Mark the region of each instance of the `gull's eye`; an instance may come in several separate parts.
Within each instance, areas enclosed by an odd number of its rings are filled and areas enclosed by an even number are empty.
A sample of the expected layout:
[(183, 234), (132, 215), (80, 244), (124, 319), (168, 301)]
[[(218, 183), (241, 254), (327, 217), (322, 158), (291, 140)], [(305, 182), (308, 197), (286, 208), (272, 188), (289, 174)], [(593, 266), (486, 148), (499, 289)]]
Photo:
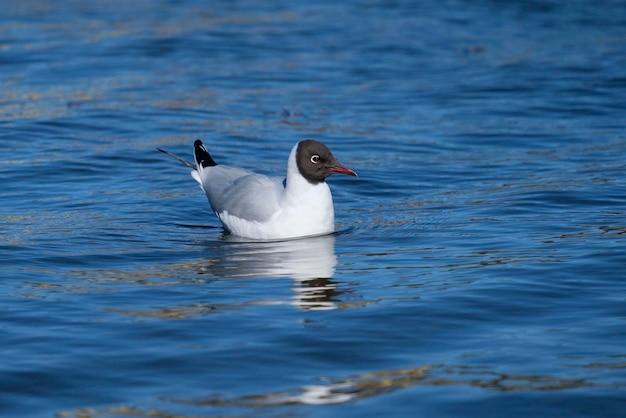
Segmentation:
[(311, 156), (311, 159), (310, 159), (312, 163), (317, 164), (320, 160), (320, 156), (315, 154), (316, 155)]

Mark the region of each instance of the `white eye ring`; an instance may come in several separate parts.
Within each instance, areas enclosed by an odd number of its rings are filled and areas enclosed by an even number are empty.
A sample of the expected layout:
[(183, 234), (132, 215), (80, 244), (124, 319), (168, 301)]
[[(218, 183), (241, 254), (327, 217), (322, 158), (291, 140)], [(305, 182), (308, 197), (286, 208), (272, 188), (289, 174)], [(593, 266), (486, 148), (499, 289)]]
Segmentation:
[(320, 156), (316, 154), (312, 156), (310, 160), (311, 160), (312, 163), (317, 164), (320, 160)]

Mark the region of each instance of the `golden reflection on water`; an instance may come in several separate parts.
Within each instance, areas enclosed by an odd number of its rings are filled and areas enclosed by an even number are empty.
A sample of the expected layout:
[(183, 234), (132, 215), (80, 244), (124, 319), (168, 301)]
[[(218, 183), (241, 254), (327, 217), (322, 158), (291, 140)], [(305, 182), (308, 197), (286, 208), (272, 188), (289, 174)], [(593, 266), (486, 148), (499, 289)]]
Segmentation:
[[(237, 407), (252, 408), (295, 405), (326, 405), (347, 403), (355, 400), (377, 396), (402, 389), (421, 385), (440, 386), (465, 386), (499, 392), (545, 391), (556, 391), (594, 387), (625, 387), (623, 383), (600, 385), (585, 379), (575, 379), (546, 375), (521, 375), (500, 373), (487, 366), (443, 365), (424, 365), (402, 369), (374, 371), (335, 379), (319, 379), (320, 383), (277, 392), (260, 393), (230, 398), (214, 393), (203, 398), (185, 399), (170, 397), (163, 397), (162, 401), (197, 407)], [(175, 417), (192, 417), (185, 415), (174, 414), (161, 410), (142, 410), (133, 406), (120, 406), (102, 410), (89, 408), (62, 412), (56, 415), (63, 418), (91, 418), (107, 416), (125, 416), (170, 418)], [(602, 366), (622, 368), (623, 363)]]
[(573, 379), (542, 375), (514, 375), (495, 372), (488, 367), (433, 365), (425, 365), (411, 368), (392, 370), (385, 370), (354, 375), (341, 379), (332, 379), (316, 385), (309, 385), (287, 391), (256, 394), (232, 398), (224, 398), (214, 395), (201, 399), (182, 400), (178, 399), (168, 399), (169, 401), (200, 406), (235, 406), (254, 407), (301, 404), (306, 405), (323, 405), (349, 402), (358, 399), (376, 396), (400, 389), (421, 385), (461, 385), (503, 392), (537, 390), (561, 390), (596, 386), (584, 379)]
[(217, 309), (214, 305), (203, 304), (196, 305), (184, 308), (175, 308), (171, 307), (157, 308), (150, 310), (143, 310), (145, 311), (138, 310), (115, 308), (106, 308), (105, 310), (135, 317), (148, 318), (171, 319), (183, 319), (194, 316), (201, 316), (206, 315)]

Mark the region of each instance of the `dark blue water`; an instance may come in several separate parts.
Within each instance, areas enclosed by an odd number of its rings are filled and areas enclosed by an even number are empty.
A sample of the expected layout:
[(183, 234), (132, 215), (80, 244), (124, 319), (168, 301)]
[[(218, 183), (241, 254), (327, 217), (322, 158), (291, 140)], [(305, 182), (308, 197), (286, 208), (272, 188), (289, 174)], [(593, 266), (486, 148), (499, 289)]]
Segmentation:
[[(334, 416), (620, 417), (626, 412), (626, 1), (557, 1), (289, 2), (112, 1), (51, 3), (37, 0), (5, 4), (0, 12), (0, 277), (0, 415), (8, 417)], [(277, 175), (284, 173), (289, 150), (298, 139), (315, 138), (328, 144), (341, 162), (358, 170), (360, 178), (332, 177), (338, 234), (284, 243), (244, 243), (224, 236), (204, 197), (184, 167), (156, 151), (157, 146), (191, 158), (191, 144), (201, 137), (219, 162)]]

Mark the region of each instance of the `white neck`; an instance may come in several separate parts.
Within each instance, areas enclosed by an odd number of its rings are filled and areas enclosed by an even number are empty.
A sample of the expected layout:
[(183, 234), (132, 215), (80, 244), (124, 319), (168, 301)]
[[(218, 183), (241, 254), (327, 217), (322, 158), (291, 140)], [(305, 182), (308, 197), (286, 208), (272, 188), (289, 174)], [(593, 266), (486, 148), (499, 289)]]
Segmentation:
[(325, 183), (313, 184), (307, 180), (300, 174), (296, 161), (296, 152), (298, 145), (297, 143), (292, 149), (288, 160), (285, 195), (288, 198), (298, 198), (298, 195), (302, 196), (308, 194), (311, 190), (315, 188), (320, 184), (326, 185)]
[(285, 192), (283, 199), (284, 209), (300, 207), (301, 214), (306, 214), (307, 220), (314, 224), (324, 225), (325, 231), (331, 228), (334, 229), (334, 213), (333, 202), (331, 192), (326, 182), (321, 182), (314, 184), (305, 179), (299, 172), (296, 162), (296, 151), (298, 144), (292, 150), (288, 160)]

